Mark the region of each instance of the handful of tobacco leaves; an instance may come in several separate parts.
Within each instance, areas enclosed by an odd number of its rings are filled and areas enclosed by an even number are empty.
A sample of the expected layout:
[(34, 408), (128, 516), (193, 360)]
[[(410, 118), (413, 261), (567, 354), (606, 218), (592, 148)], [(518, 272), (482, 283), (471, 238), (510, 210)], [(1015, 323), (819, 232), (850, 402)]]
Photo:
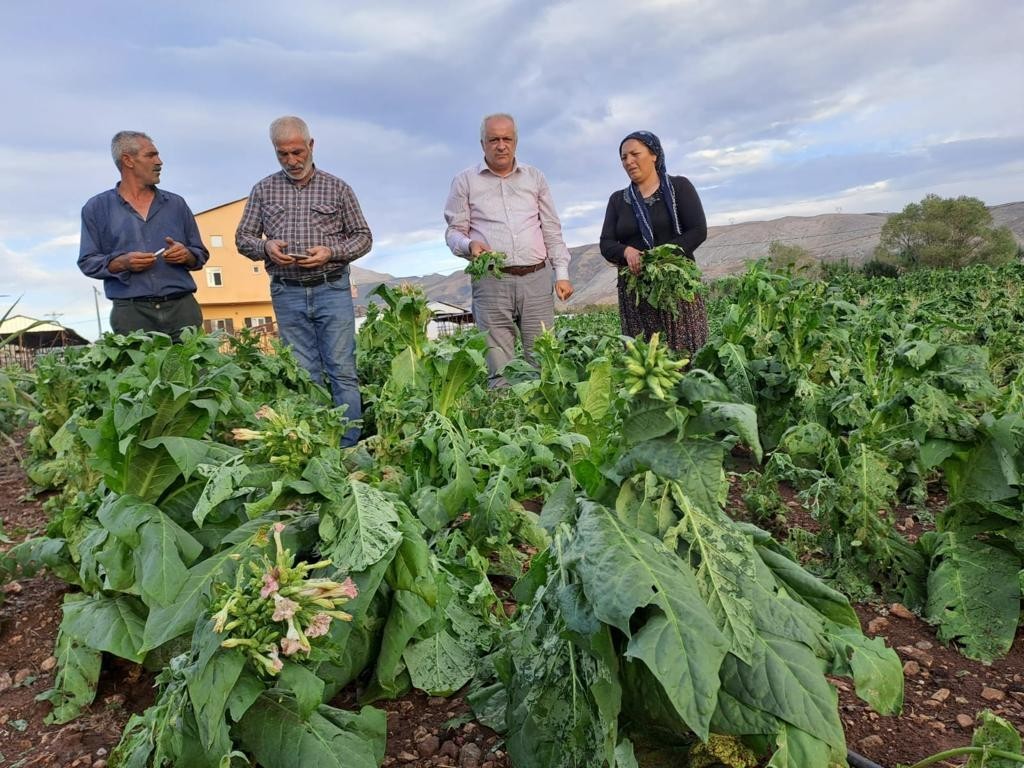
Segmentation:
[(470, 275), (473, 282), (489, 274), (499, 279), (503, 276), (501, 270), (505, 263), (506, 257), (505, 253), (494, 251), (485, 251), (469, 262), (464, 271), (466, 274)]
[(690, 302), (705, 291), (699, 268), (693, 260), (687, 257), (682, 248), (673, 244), (666, 244), (644, 251), (642, 269), (638, 275), (625, 268), (627, 292), (634, 297), (638, 306), (642, 298), (656, 309), (670, 312), (674, 317), (678, 317), (680, 301)]

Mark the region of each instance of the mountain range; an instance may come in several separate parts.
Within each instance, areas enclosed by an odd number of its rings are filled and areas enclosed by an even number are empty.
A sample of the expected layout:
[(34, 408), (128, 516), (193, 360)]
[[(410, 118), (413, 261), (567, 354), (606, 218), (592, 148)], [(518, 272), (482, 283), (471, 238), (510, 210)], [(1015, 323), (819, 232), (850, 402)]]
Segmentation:
[[(881, 229), (890, 214), (884, 213), (850, 214), (834, 213), (805, 217), (790, 216), (777, 219), (709, 227), (707, 240), (696, 251), (696, 259), (706, 278), (712, 279), (742, 271), (748, 262), (767, 256), (770, 244), (775, 241), (804, 248), (819, 260), (828, 262), (846, 260), (855, 265), (870, 259), (878, 243)], [(576, 292), (568, 302), (559, 303), (558, 309), (570, 309), (590, 305), (615, 304), (617, 300), (615, 270), (600, 256), (598, 243), (571, 247), (570, 279)], [(470, 278), (460, 270), (446, 275), (435, 274), (397, 277), (352, 266), (352, 281), (358, 291), (357, 304), (365, 305), (369, 293), (380, 283), (391, 285), (410, 283), (420, 285), (430, 299), (466, 308), (471, 306)], [(990, 207), (994, 226), (1008, 226), (1020, 244), (1024, 245), (1024, 201)]]

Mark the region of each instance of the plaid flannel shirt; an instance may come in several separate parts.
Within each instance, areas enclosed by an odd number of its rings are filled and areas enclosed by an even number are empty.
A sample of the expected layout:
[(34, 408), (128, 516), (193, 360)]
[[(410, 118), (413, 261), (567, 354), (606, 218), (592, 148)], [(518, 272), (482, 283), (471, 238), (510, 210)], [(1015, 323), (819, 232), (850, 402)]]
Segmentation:
[[(253, 187), (235, 235), (236, 246), (240, 253), (253, 260), (265, 262), (268, 275), (289, 278), (305, 278), (332, 271), (368, 253), (372, 245), (372, 235), (351, 187), (341, 179), (315, 168), (314, 174), (302, 187), (280, 171), (263, 179)], [(280, 266), (270, 261), (265, 249), (268, 239), (287, 241), (287, 253), (301, 253), (314, 246), (327, 246), (331, 251), (330, 261), (320, 270), (303, 269), (297, 265)]]

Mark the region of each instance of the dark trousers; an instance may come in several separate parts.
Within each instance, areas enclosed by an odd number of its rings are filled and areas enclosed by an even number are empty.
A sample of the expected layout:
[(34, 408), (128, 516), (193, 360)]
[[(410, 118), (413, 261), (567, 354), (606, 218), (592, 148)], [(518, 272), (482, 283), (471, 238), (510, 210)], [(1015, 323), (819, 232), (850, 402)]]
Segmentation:
[(186, 327), (195, 327), (202, 324), (202, 312), (192, 292), (178, 298), (157, 301), (147, 300), (114, 299), (110, 319), (111, 328), (117, 334), (127, 334), (135, 330), (166, 333), (176, 342), (180, 341), (181, 331)]

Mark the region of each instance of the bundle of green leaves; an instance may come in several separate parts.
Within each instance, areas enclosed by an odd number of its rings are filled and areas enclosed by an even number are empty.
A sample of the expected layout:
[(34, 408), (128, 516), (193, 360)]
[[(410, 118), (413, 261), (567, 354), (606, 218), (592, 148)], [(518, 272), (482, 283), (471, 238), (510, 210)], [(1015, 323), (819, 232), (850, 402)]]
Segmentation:
[(505, 253), (494, 251), (484, 251), (478, 255), (475, 259), (471, 260), (463, 272), (469, 275), (474, 283), (484, 276), (490, 275), (496, 278), (500, 279), (502, 275), (501, 268), (505, 265), (506, 257)]
[(637, 304), (643, 299), (656, 309), (669, 312), (678, 317), (679, 301), (692, 302), (697, 295), (705, 292), (699, 267), (678, 245), (665, 244), (644, 251), (642, 268), (638, 275), (627, 269), (623, 269), (628, 293), (634, 297)]
[(242, 648), (260, 673), (275, 675), (284, 667), (279, 654), (290, 656), (297, 653), (310, 654), (310, 639), (327, 635), (332, 619), (350, 621), (352, 616), (339, 608), (358, 595), (357, 587), (349, 577), (340, 583), (324, 578), (309, 578), (310, 572), (330, 567), (331, 560), (294, 565), (292, 553), (281, 544), (281, 532), (286, 528), (282, 522), (273, 525), (273, 536), (276, 552), (273, 562), (265, 555), (258, 561), (249, 561), (248, 569), (238, 568), (235, 584), (231, 587), (221, 584), (214, 586), (220, 593), (214, 605), (214, 632), (228, 636), (221, 643), (222, 648)]

